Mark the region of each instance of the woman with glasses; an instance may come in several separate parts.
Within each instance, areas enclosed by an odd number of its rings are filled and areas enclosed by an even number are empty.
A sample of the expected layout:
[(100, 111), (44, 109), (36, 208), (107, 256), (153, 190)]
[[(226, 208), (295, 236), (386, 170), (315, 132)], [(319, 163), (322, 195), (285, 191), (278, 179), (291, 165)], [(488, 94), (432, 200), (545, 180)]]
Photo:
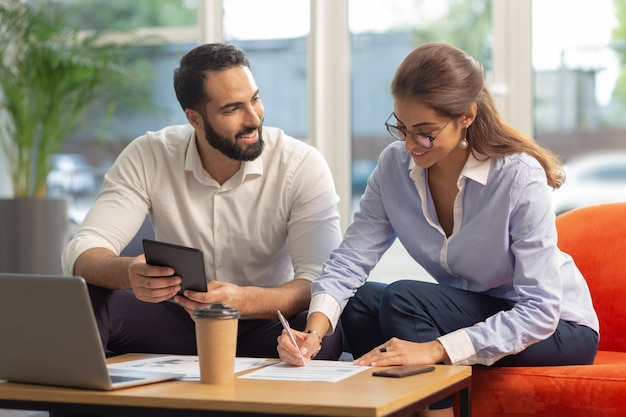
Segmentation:
[[(564, 181), (557, 157), (502, 120), (484, 81), (483, 67), (464, 52), (448, 44), (428, 43), (412, 51), (397, 69), (391, 87), (395, 107), (385, 125), (396, 140), (383, 151), (341, 246), (332, 252), (320, 277), (314, 282), (306, 332), (295, 334), (300, 351), (284, 335), (279, 338), (278, 352), (284, 361), (301, 366), (300, 352), (308, 361), (315, 354), (321, 340), (315, 336), (332, 333), (340, 317), (356, 364), (376, 366), (441, 363), (465, 365), (522, 366), (592, 364), (598, 346), (598, 321), (585, 280), (571, 258), (559, 250), (550, 193)], [(365, 282), (371, 270), (396, 238), (410, 254), (438, 283), (404, 280), (388, 284)], [(452, 415), (451, 400), (431, 405), (424, 415)]]

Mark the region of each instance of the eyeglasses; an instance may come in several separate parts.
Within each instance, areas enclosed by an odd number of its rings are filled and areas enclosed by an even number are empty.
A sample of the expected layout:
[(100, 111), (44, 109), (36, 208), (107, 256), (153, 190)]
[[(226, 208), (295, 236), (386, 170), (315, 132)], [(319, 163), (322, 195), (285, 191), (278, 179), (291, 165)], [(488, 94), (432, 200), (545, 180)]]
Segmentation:
[(389, 124), (389, 120), (393, 117), (395, 118), (393, 111), (385, 123), (385, 125), (389, 133), (396, 139), (401, 141), (405, 141), (409, 133), (415, 142), (416, 141), (421, 147), (428, 149), (432, 149), (434, 141), (443, 131), (452, 120), (451, 118), (441, 129), (437, 135), (432, 136), (422, 133), (408, 132), (407, 130), (394, 125)]

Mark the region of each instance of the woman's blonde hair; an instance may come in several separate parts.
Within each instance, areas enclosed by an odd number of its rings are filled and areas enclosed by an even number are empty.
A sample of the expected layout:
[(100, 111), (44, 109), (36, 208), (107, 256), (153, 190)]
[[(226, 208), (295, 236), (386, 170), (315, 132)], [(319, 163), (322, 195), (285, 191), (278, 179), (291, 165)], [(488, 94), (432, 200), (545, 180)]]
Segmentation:
[(466, 132), (466, 138), (472, 151), (488, 157), (495, 157), (524, 152), (536, 158), (545, 170), (548, 185), (558, 189), (564, 181), (564, 174), (558, 156), (529, 137), (506, 123), (500, 115), (485, 82), (482, 65), (462, 50), (449, 44), (432, 42), (424, 44), (411, 52), (397, 69), (391, 87), (393, 98), (406, 99), (416, 99), (445, 116), (455, 118), (464, 115), (473, 103), (477, 104), (476, 118)]

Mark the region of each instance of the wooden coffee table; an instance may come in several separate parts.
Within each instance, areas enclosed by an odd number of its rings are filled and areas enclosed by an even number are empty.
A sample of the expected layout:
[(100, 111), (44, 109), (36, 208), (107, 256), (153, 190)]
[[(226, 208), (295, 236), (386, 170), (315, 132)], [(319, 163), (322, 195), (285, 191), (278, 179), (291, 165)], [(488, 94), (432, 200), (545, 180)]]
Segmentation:
[[(438, 365), (435, 371), (399, 379), (374, 377), (369, 370), (337, 382), (277, 381), (270, 380), (236, 379), (232, 385), (220, 386), (207, 385), (196, 382), (177, 380), (107, 392), (5, 382), (0, 384), (0, 408), (39, 410), (47, 410), (56, 412), (85, 413), (121, 416), (183, 416), (187, 417), (204, 416), (304, 416), (352, 416), (356, 417), (407, 416), (435, 401), (451, 395), (456, 396), (462, 417), (470, 417), (470, 403), (471, 367)], [(110, 362), (141, 359), (150, 356), (133, 354), (112, 358)]]

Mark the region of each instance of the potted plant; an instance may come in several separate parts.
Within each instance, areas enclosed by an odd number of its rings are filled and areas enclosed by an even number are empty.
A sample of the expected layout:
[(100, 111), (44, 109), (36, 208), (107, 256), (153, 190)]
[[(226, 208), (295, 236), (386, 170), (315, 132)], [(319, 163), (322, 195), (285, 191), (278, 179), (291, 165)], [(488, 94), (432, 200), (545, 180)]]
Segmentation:
[(60, 253), (67, 234), (67, 202), (63, 199), (46, 199), (46, 179), (50, 170), (51, 156), (59, 151), (62, 145), (74, 131), (90, 105), (97, 100), (108, 100), (112, 104), (111, 85), (118, 89), (129, 78), (122, 63), (122, 56), (129, 48), (104, 42), (104, 32), (87, 32), (66, 25), (59, 4), (47, 1), (27, 2), (20, 0), (0, 0), (0, 140), (12, 183), (14, 198), (0, 200), (0, 270), (14, 272), (60, 272)]

